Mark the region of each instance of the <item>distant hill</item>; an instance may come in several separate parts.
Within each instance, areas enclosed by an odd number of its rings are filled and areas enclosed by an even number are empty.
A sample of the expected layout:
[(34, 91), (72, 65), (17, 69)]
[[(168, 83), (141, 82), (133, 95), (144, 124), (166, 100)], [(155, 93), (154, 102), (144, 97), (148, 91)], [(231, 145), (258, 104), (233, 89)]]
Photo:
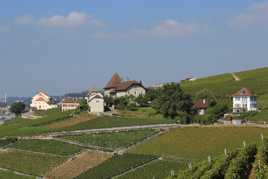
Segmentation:
[(218, 99), (223, 100), (228, 100), (231, 102), (230, 96), (243, 87), (246, 87), (252, 90), (257, 97), (258, 103), (259, 108), (264, 109), (268, 109), (268, 67), (262, 68), (234, 73), (236, 77), (240, 78), (240, 81), (236, 81), (235, 77), (230, 73), (203, 78), (191, 82), (189, 81), (182, 81), (182, 88), (192, 95), (199, 91), (203, 89), (209, 89), (215, 94)]

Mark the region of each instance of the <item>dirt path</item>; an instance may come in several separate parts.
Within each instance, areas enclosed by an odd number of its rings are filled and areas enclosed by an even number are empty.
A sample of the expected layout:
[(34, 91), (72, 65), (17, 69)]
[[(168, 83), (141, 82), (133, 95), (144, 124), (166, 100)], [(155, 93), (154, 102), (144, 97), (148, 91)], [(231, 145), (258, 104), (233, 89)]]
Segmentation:
[(70, 159), (47, 174), (46, 174), (44, 178), (47, 179), (60, 179), (64, 178), (65, 179), (69, 179), (73, 178), (90, 169), (100, 164), (110, 158), (112, 155), (108, 153), (102, 152), (91, 151), (87, 150)]
[(235, 81), (240, 81), (241, 79), (234, 73), (232, 73), (232, 76)]

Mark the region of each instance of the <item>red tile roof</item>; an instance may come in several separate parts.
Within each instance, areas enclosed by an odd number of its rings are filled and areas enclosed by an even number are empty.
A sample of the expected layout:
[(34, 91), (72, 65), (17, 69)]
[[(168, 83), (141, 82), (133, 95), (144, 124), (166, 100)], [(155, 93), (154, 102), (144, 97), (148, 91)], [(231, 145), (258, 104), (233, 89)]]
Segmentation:
[(131, 86), (135, 85), (140, 86), (144, 88), (144, 87), (141, 82), (138, 82), (134, 80), (123, 81), (120, 76), (116, 73), (115, 73), (104, 89), (111, 89), (115, 91), (124, 91), (128, 90)]
[(116, 91), (125, 91), (130, 88), (130, 87), (134, 85), (141, 86), (143, 87), (142, 84), (136, 81), (132, 80), (133, 81), (125, 81), (120, 84), (116, 89)]
[(45, 101), (45, 99), (41, 97), (40, 97), (35, 100), (37, 101)]
[(196, 109), (207, 109), (209, 106), (208, 100), (204, 99), (201, 99), (197, 100), (194, 106)]
[(247, 88), (243, 88), (237, 92), (231, 96), (234, 96), (232, 97), (241, 96), (250, 96), (248, 97), (252, 96), (253, 96), (253, 95), (252, 91)]
[(105, 89), (109, 89), (118, 87), (122, 81), (122, 80), (118, 73), (115, 73), (112, 77), (111, 79), (107, 84), (105, 88)]

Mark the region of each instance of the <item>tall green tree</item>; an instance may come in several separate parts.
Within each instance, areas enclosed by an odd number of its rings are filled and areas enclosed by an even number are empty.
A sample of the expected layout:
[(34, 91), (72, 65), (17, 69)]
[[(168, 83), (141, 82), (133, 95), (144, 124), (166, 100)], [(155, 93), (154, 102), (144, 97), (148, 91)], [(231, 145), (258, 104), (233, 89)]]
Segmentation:
[(22, 102), (16, 102), (12, 104), (10, 108), (10, 111), (16, 115), (17, 117), (20, 116), (21, 116), (21, 114), (25, 111), (26, 105)]
[(176, 83), (171, 83), (164, 85), (161, 89), (159, 94), (158, 97), (154, 100), (153, 107), (156, 111), (162, 114), (166, 117), (169, 117), (174, 118), (180, 114), (184, 113), (187, 114), (192, 114), (193, 112), (193, 103), (190, 95), (187, 94), (181, 89), (180, 84)]
[(84, 99), (80, 100), (79, 104), (80, 102), (80, 111), (85, 111), (89, 110), (89, 106), (88, 105), (87, 100)]
[(212, 91), (211, 91), (207, 89), (203, 89), (199, 91), (195, 94), (195, 100), (204, 99), (208, 100), (209, 106), (213, 106), (217, 104), (217, 100), (215, 96)]

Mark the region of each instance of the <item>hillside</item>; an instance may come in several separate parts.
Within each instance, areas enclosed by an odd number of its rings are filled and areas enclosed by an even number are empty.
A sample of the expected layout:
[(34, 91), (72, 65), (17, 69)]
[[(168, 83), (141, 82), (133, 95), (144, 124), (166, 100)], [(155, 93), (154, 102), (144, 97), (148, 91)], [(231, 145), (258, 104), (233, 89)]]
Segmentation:
[(236, 72), (235, 75), (239, 77), (241, 81), (236, 81), (233, 77), (231, 73), (214, 76), (203, 78), (197, 80), (192, 82), (184, 81), (182, 83), (182, 88), (190, 94), (194, 94), (199, 91), (203, 89), (208, 89), (213, 92), (217, 99), (227, 101), (231, 104), (231, 95), (243, 87), (246, 87), (252, 90), (255, 95), (257, 96), (258, 108), (262, 110), (262, 113), (258, 114), (262, 117), (267, 116), (267, 119), (261, 119), (264, 120), (268, 120), (268, 112), (265, 110), (268, 110), (268, 67), (263, 68), (246, 71), (240, 72)]

